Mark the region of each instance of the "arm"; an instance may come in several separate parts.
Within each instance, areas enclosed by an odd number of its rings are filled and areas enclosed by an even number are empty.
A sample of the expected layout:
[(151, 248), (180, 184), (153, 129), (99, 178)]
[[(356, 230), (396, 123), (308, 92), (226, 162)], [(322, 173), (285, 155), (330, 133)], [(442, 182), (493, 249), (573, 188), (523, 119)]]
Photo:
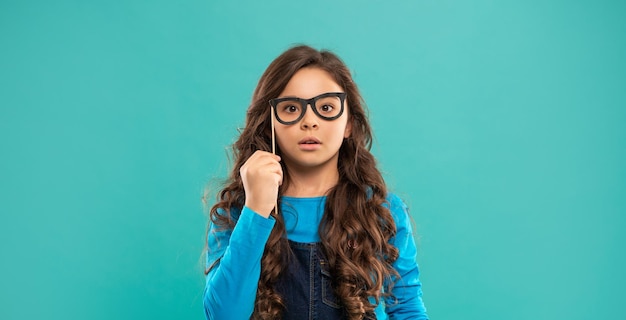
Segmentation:
[(277, 201), (278, 188), (282, 181), (282, 168), (279, 162), (280, 157), (264, 151), (258, 150), (249, 157), (239, 170), (245, 193), (245, 204), (239, 217), (235, 217), (238, 212), (232, 209), (229, 213), (233, 219), (237, 221), (232, 231), (215, 230), (213, 224), (209, 230), (207, 264), (211, 269), (207, 275), (203, 300), (207, 319), (249, 319), (253, 312), (261, 269), (261, 261), (265, 247), (275, 222), (274, 218), (269, 216)]
[(394, 246), (399, 249), (399, 257), (393, 264), (400, 277), (392, 288), (392, 292), (397, 301), (392, 298), (385, 299), (386, 311), (390, 319), (422, 319), (427, 320), (428, 318), (422, 297), (421, 283), (419, 279), (419, 270), (416, 260), (417, 249), (415, 244), (407, 208), (405, 204), (395, 195), (391, 195), (388, 199), (391, 213), (394, 218), (397, 229), (397, 234), (391, 241)]
[(233, 230), (218, 230), (211, 222), (208, 237), (207, 267), (212, 267), (206, 277), (206, 284), (203, 299), (206, 319), (249, 319), (254, 309), (257, 288), (260, 275), (261, 261), (265, 245), (275, 222), (274, 217), (264, 218), (247, 207), (244, 207)]

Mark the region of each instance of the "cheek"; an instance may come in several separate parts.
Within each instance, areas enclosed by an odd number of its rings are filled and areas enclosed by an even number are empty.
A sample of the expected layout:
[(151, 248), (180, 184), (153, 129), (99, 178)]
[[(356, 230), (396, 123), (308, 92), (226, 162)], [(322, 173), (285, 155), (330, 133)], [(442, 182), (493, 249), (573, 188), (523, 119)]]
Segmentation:
[(277, 144), (282, 144), (284, 141), (288, 140), (290, 136), (290, 132), (289, 127), (287, 127), (283, 125), (277, 124), (275, 128), (275, 139)]
[(341, 132), (342, 136), (342, 138), (346, 137), (346, 133), (347, 135), (351, 130), (351, 122), (347, 116), (344, 117), (343, 116), (341, 120), (342, 120), (339, 130)]
[(348, 128), (346, 123), (342, 123), (337, 123), (337, 125), (332, 128), (332, 134), (333, 140), (339, 141), (343, 141), (343, 139), (347, 137)]

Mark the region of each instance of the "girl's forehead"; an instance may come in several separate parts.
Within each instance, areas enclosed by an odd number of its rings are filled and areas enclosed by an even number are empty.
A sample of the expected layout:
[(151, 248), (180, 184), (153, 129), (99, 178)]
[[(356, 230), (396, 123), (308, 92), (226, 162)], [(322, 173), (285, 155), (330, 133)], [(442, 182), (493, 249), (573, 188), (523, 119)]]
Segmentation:
[(327, 72), (319, 68), (311, 67), (298, 70), (292, 77), (279, 97), (296, 97), (308, 99), (327, 92), (343, 92), (343, 88), (337, 84), (331, 75)]

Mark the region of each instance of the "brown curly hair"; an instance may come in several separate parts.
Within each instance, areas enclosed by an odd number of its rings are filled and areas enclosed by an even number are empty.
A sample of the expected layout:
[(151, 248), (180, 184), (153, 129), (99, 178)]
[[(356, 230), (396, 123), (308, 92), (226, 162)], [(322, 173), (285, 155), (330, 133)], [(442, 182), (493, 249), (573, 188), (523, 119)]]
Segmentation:
[[(384, 206), (387, 194), (386, 185), (371, 153), (372, 135), (363, 100), (349, 70), (340, 58), (326, 50), (319, 51), (308, 46), (301, 45), (290, 48), (274, 60), (260, 78), (247, 113), (245, 127), (232, 147), (234, 165), (225, 186), (217, 196), (217, 201), (210, 211), (210, 219), (217, 227), (232, 229), (236, 223), (229, 214), (231, 208), (243, 208), (246, 193), (238, 170), (256, 150), (271, 151), (270, 99), (278, 97), (294, 74), (303, 67), (315, 67), (328, 72), (347, 94), (349, 109), (349, 120), (352, 126), (351, 136), (345, 140), (340, 148), (338, 164), (339, 182), (328, 192), (324, 215), (318, 230), (322, 248), (326, 254), (333, 279), (333, 287), (349, 319), (375, 318), (374, 310), (376, 306), (368, 298), (373, 297), (378, 304), (383, 296), (390, 295), (392, 280), (398, 276), (391, 264), (398, 258), (398, 250), (388, 242), (396, 233), (396, 226), (388, 208)], [(284, 222), (279, 210), (275, 215), (276, 223), (265, 246), (253, 315), (253, 319), (280, 319), (284, 306), (284, 300), (272, 287), (285, 267), (283, 258), (290, 253)], [(279, 192), (279, 197), (289, 184), (288, 168), (281, 162), (284, 172), (284, 180)]]

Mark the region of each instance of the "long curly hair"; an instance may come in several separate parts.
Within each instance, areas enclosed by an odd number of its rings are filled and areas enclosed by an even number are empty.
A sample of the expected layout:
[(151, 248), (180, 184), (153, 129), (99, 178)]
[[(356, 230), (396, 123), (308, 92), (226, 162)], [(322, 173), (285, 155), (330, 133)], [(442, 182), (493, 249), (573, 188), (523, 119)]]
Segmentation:
[[(246, 193), (238, 170), (256, 150), (271, 151), (270, 99), (278, 97), (294, 74), (304, 67), (314, 67), (325, 71), (347, 92), (348, 116), (352, 126), (351, 136), (345, 140), (339, 150), (338, 165), (339, 179), (337, 185), (328, 190), (324, 215), (318, 229), (322, 247), (328, 259), (335, 293), (340, 300), (348, 319), (375, 319), (374, 309), (382, 297), (389, 296), (393, 280), (398, 276), (391, 264), (398, 258), (398, 250), (388, 242), (396, 233), (396, 227), (389, 209), (383, 205), (386, 201), (386, 185), (371, 153), (372, 135), (363, 100), (349, 70), (340, 58), (331, 52), (325, 50), (319, 51), (308, 46), (300, 45), (288, 49), (272, 62), (261, 77), (255, 90), (247, 113), (245, 126), (238, 139), (232, 146), (234, 165), (225, 186), (217, 195), (217, 201), (210, 210), (210, 221), (220, 228), (233, 229), (236, 222), (229, 213), (231, 208), (243, 208)], [(276, 223), (266, 244), (261, 263), (261, 271), (252, 319), (279, 319), (284, 309), (284, 300), (274, 289), (274, 285), (285, 268), (285, 257), (290, 254), (284, 221), (279, 210), (275, 215)], [(288, 168), (281, 162), (285, 174), (283, 184), (279, 190), (279, 197), (289, 184)], [(376, 305), (369, 301), (370, 296), (376, 300)]]

